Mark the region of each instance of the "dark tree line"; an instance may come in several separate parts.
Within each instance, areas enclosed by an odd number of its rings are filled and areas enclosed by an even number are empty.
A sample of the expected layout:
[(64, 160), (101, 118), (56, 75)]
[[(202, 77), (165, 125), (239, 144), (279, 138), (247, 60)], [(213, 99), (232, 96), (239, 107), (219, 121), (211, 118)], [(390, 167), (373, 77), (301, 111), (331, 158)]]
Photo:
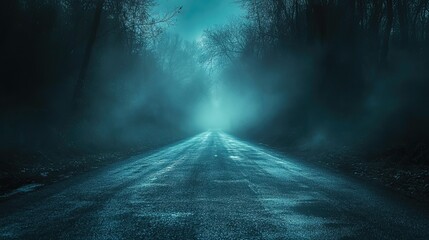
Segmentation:
[[(2, 110), (1, 123), (1, 146), (8, 148), (50, 148), (54, 145), (77, 147), (93, 145), (118, 146), (125, 142), (135, 144), (139, 141), (149, 141), (156, 131), (151, 132), (151, 128), (166, 132), (186, 131), (185, 120), (188, 116), (188, 105), (192, 105), (194, 101), (204, 95), (199, 79), (202, 78), (197, 65), (185, 66), (193, 70), (193, 74), (188, 74), (186, 83), (172, 73), (178, 65), (167, 69), (162, 66), (165, 58), (156, 45), (164, 30), (180, 12), (180, 8), (164, 13), (155, 15), (150, 11), (156, 4), (151, 0), (6, 0), (0, 3), (0, 12), (2, 35), (0, 39), (2, 87), (0, 89), (0, 102)], [(191, 51), (192, 46), (186, 46), (181, 43), (176, 47), (182, 51)], [(185, 55), (182, 65), (194, 56)], [(163, 38), (174, 38), (167, 35)]]
[[(429, 99), (426, 93), (429, 88), (428, 56), (429, 52), (429, 1), (424, 0), (244, 0), (240, 1), (247, 10), (247, 21), (235, 22), (221, 29), (213, 29), (206, 32), (205, 43), (206, 50), (203, 60), (211, 65), (222, 66), (228, 82), (237, 92), (246, 91), (245, 84), (255, 85), (261, 91), (259, 100), (276, 109), (273, 114), (265, 110), (266, 115), (275, 115), (256, 127), (252, 131), (262, 135), (267, 134), (267, 126), (271, 126), (279, 141), (301, 144), (328, 142), (349, 145), (389, 146), (393, 144), (413, 144), (417, 142), (427, 142), (429, 134), (427, 123), (429, 115), (425, 106)], [(281, 99), (273, 102), (267, 98)]]
[(426, 107), (429, 71), (429, 0), (245, 0), (239, 1), (247, 11), (247, 18), (207, 31), (202, 45), (185, 43), (176, 36), (170, 36), (162, 32), (180, 12), (181, 8), (153, 17), (151, 10), (155, 2), (150, 0), (6, 0), (0, 3), (0, 22), (2, 33), (0, 40), (2, 85), (0, 89), (0, 102), (2, 110), (2, 144), (7, 145), (42, 145), (46, 142), (67, 144), (82, 141), (110, 141), (113, 145), (126, 139), (137, 139), (148, 134), (146, 129), (159, 129), (167, 131), (189, 127), (193, 110), (210, 90), (205, 84), (207, 77), (200, 64), (220, 73), (220, 79), (239, 96), (254, 96), (260, 107), (257, 121), (250, 127), (237, 121), (236, 127), (257, 134), (275, 133), (273, 138), (279, 141), (298, 144), (331, 142), (337, 144), (385, 146), (397, 144), (412, 144), (428, 141), (429, 129), (427, 125), (429, 114)]
[[(373, 60), (384, 61), (388, 57), (390, 45), (400, 48), (418, 52), (427, 51), (427, 44), (429, 37), (428, 22), (429, 0), (414, 0), (410, 1), (400, 0), (349, 0), (345, 1), (327, 0), (271, 0), (267, 1), (255, 0), (243, 0), (242, 3), (248, 11), (248, 19), (250, 23), (245, 22), (242, 32), (247, 40), (247, 48), (252, 48), (255, 54), (260, 54), (261, 49), (270, 50), (278, 50), (280, 46), (289, 50), (293, 47), (305, 47), (312, 44), (335, 45), (353, 44), (352, 46), (364, 46), (367, 50), (377, 54)], [(215, 32), (209, 30), (208, 37), (214, 39)], [(224, 53), (227, 57), (235, 49)], [(225, 37), (224, 42), (229, 40)]]

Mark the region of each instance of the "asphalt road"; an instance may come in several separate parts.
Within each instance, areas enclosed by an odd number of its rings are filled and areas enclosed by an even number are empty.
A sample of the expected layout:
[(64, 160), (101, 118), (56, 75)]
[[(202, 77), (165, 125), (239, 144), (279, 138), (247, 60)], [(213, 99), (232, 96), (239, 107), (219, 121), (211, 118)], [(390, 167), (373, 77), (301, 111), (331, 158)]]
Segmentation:
[(137, 156), (125, 162), (113, 165), (10, 200), (0, 204), (0, 239), (429, 239), (429, 217), (425, 211), (420, 211), (410, 202), (404, 201), (374, 187), (368, 187), (353, 180), (285, 157), (237, 139), (222, 132), (206, 132), (195, 137), (146, 156)]

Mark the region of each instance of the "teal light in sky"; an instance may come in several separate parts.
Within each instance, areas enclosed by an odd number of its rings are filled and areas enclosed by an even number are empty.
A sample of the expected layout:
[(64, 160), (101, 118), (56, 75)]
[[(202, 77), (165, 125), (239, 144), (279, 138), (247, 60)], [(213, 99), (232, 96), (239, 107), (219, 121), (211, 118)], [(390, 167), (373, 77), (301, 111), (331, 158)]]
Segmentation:
[[(175, 11), (178, 7), (182, 7), (181, 12), (175, 18), (174, 23), (166, 27), (167, 32), (177, 35), (187, 41), (200, 41), (206, 29), (214, 29), (228, 24), (237, 19), (245, 16), (245, 11), (240, 5), (237, 0), (158, 0), (154, 12), (160, 12), (167, 14)], [(253, 98), (248, 98), (242, 94), (238, 97), (232, 92), (228, 91), (220, 86), (216, 93), (212, 92), (211, 96), (207, 99), (200, 102), (198, 107), (194, 111), (194, 119), (190, 121), (190, 124), (202, 129), (219, 129), (228, 130), (242, 126), (246, 126), (254, 119), (255, 107), (253, 103)], [(218, 81), (219, 76), (212, 72), (209, 76), (215, 80), (211, 84)]]
[(160, 11), (166, 13), (170, 12), (180, 6), (183, 6), (181, 13), (177, 16), (174, 24), (166, 30), (172, 33), (177, 34), (187, 41), (198, 41), (201, 37), (205, 29), (212, 28), (226, 24), (233, 18), (244, 16), (244, 11), (236, 0), (158, 0), (155, 11)]

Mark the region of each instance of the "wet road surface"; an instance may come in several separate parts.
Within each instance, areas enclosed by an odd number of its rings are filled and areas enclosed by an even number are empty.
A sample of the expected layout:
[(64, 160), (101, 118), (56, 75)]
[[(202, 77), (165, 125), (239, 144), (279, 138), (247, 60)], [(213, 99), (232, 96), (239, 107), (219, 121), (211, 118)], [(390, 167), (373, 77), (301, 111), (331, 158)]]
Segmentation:
[(222, 132), (205, 132), (190, 139), (148, 155), (137, 156), (125, 162), (119, 163), (13, 199), (0, 204), (0, 239), (429, 239), (429, 218), (424, 211), (418, 211), (408, 202), (399, 200), (386, 193), (330, 172), (307, 165), (237, 139)]

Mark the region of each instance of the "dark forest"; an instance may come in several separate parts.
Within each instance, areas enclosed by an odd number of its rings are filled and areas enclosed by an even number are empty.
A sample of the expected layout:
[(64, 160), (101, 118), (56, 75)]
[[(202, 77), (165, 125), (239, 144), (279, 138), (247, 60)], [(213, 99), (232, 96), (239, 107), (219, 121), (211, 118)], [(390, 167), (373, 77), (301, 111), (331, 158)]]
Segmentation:
[(148, 0), (3, 0), (0, 4), (0, 62), (1, 77), (0, 98), (0, 201), (6, 201), (24, 186), (50, 185), (95, 169), (126, 161), (132, 156), (149, 153), (209, 130), (221, 140), (224, 132), (259, 146), (279, 152), (291, 158), (377, 185), (413, 201), (425, 203), (429, 198), (429, 0), (239, 0), (230, 2), (243, 13), (230, 19), (226, 23), (207, 26), (200, 37), (190, 40), (173, 31), (183, 18), (192, 13), (189, 8), (196, 1), (177, 1), (173, 7), (160, 10), (159, 5), (164, 1)]

